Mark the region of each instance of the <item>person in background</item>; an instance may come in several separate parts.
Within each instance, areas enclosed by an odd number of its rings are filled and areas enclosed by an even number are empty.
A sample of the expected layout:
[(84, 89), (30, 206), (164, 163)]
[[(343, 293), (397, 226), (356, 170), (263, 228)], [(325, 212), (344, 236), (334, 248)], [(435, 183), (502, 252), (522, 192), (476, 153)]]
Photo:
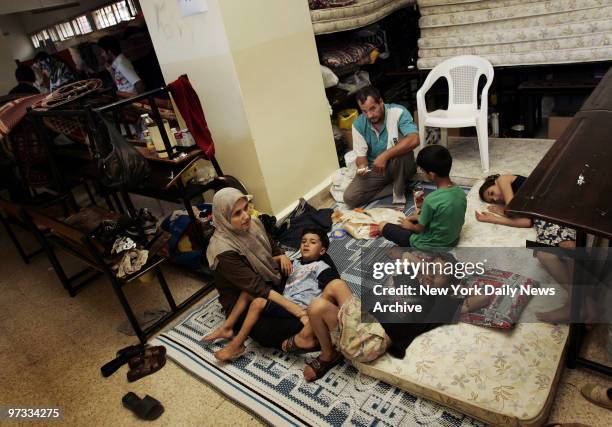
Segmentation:
[(59, 59), (50, 55), (46, 51), (41, 51), (35, 55), (34, 60), (35, 65), (40, 69), (44, 76), (49, 82), (48, 86), (50, 91), (53, 91), (64, 85), (77, 81), (77, 79), (74, 73), (66, 63)]
[(15, 71), (15, 77), (18, 83), (16, 86), (9, 91), (9, 94), (22, 94), (24, 95), (39, 94), (40, 92), (35, 86), (36, 77), (34, 71), (28, 66), (20, 63)]
[(406, 204), (405, 194), (406, 182), (415, 174), (416, 168), (413, 150), (419, 145), (418, 130), (406, 108), (397, 104), (386, 104), (376, 87), (367, 86), (356, 93), (356, 100), (362, 113), (355, 121), (352, 126), (353, 149), (356, 154), (357, 174), (344, 192), (344, 201), (351, 209), (392, 194), (394, 204)]
[(114, 81), (118, 91), (136, 94), (144, 92), (144, 84), (136, 72), (131, 62), (122, 52), (119, 40), (112, 36), (105, 36), (99, 39), (97, 43), (101, 50), (101, 55), (106, 64), (107, 69)]

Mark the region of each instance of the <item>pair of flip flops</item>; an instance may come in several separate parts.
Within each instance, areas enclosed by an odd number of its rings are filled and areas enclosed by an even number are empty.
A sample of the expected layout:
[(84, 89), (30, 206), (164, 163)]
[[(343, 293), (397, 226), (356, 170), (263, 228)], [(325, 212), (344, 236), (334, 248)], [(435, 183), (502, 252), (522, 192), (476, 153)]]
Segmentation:
[(130, 359), (143, 353), (145, 349), (145, 344), (139, 344), (138, 345), (130, 346), (120, 349), (117, 353), (115, 358), (101, 367), (101, 372), (104, 377), (108, 377), (117, 371), (120, 367), (129, 362)]
[(129, 359), (128, 364), (130, 368), (127, 374), (127, 378), (129, 382), (133, 382), (158, 371), (166, 364), (166, 348), (162, 346), (147, 347), (142, 353)]
[(151, 396), (147, 395), (142, 399), (133, 392), (129, 392), (122, 398), (122, 402), (125, 407), (133, 412), (138, 418), (151, 421), (159, 418), (164, 411), (163, 405), (157, 400)]

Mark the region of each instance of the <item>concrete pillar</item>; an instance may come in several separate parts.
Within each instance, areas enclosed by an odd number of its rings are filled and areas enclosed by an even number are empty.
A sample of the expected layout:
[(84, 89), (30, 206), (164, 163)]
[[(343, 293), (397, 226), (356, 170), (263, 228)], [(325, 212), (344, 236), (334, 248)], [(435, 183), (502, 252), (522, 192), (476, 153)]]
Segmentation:
[(216, 146), (218, 160), (225, 172), (240, 178), (254, 195), (258, 209), (277, 214), (288, 211), (298, 198), (325, 186), (337, 165), (327, 101), (324, 92), (307, 2), (300, 0), (208, 0), (208, 11), (183, 18), (175, 1), (153, 0), (140, 2), (165, 79), (168, 83), (184, 72), (188, 75), (201, 100)]

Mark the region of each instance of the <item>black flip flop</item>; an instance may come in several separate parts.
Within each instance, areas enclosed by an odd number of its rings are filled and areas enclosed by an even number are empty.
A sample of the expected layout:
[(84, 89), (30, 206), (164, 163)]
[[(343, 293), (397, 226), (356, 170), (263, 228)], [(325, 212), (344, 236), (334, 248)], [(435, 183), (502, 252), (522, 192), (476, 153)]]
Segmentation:
[(134, 392), (128, 392), (122, 399), (123, 406), (130, 410), (139, 418), (145, 420), (154, 420), (163, 414), (164, 408), (159, 401), (147, 394), (142, 400)]
[(310, 366), (316, 376), (307, 382), (315, 381), (322, 378), (327, 372), (333, 368), (341, 363), (344, 359), (343, 353), (339, 353), (330, 361), (325, 361), (321, 360), (319, 356), (312, 360), (307, 362), (306, 365)]
[(281, 351), (287, 354), (294, 354), (299, 355), (306, 354), (318, 351), (320, 351), (320, 347), (318, 344), (312, 348), (303, 348), (298, 346), (295, 342), (295, 335), (290, 337), (286, 341), (286, 345), (284, 349), (281, 342)]

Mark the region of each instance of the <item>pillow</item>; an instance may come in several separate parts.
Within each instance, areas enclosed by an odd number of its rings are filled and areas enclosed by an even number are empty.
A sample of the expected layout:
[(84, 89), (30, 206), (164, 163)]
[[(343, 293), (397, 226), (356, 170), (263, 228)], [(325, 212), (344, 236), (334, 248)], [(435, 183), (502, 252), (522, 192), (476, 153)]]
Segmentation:
[(327, 47), (322, 49), (321, 54), (321, 64), (331, 69), (332, 71), (337, 72), (359, 64), (363, 64), (371, 62), (370, 54), (377, 48), (373, 43), (350, 43), (339, 47)]
[(515, 325), (524, 309), (527, 305), (532, 296), (521, 292), (520, 291), (521, 286), (534, 287), (538, 287), (539, 283), (532, 279), (513, 273), (495, 269), (488, 269), (481, 275), (470, 276), (464, 280), (464, 287), (471, 288), (475, 286), (484, 290), (485, 285), (491, 285), (498, 289), (517, 289), (515, 296), (507, 295), (491, 295), (489, 304), (485, 307), (460, 316), (460, 321), (471, 324), (495, 328), (506, 329), (510, 329)]

